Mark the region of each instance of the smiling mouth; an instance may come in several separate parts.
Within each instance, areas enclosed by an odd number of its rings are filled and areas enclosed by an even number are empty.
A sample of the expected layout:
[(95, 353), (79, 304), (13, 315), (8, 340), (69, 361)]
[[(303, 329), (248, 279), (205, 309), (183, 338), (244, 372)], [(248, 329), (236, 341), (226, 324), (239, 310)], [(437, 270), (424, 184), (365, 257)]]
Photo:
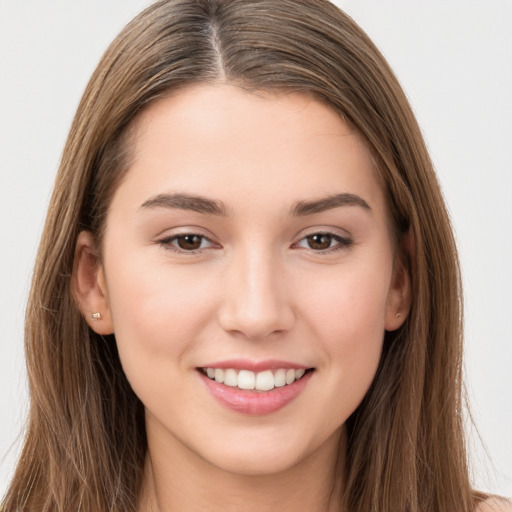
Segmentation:
[(231, 387), (243, 390), (266, 391), (287, 386), (301, 379), (307, 373), (313, 371), (313, 369), (287, 369), (283, 368), (274, 370), (267, 370), (259, 372), (255, 372), (243, 369), (239, 370), (230, 368), (226, 369), (218, 368), (199, 368), (199, 371), (215, 382)]

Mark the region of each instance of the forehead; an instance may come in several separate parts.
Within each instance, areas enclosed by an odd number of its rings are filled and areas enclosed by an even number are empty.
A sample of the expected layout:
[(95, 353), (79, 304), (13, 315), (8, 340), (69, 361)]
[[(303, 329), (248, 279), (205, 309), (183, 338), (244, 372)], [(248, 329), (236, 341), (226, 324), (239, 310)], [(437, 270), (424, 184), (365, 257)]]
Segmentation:
[(367, 201), (383, 206), (382, 192), (373, 159), (362, 137), (346, 123), (332, 108), (304, 94), (280, 94), (264, 92), (249, 93), (230, 85), (198, 85), (177, 92), (153, 104), (137, 119), (133, 132), (132, 162), (126, 176), (114, 197), (129, 194), (135, 208), (146, 197), (165, 192), (192, 193), (207, 196), (214, 196), (236, 209), (258, 201), (259, 196), (266, 196), (260, 205), (282, 206), (308, 198), (346, 192), (364, 195)]

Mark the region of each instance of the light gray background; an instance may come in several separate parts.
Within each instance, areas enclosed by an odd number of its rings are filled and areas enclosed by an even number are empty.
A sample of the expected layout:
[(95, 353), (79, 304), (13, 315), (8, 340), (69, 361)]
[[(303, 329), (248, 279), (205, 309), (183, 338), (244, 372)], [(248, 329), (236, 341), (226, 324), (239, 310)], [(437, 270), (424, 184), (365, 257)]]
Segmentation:
[[(470, 440), (478, 488), (512, 496), (512, 171), (512, 2), (508, 0), (386, 0), (341, 0), (336, 3), (346, 10), (372, 37), (393, 66), (412, 103), (422, 127), (444, 189), (458, 239), (466, 292), (466, 374), (475, 420), (488, 454), (473, 431)], [(54, 176), (69, 126), (86, 82), (105, 48), (125, 23), (150, 2), (143, 0), (0, 0), (0, 324), (3, 332), (0, 341), (0, 497), (6, 489), (19, 446), (17, 437), (23, 426), (27, 403), (22, 344), (24, 308), (35, 254)]]

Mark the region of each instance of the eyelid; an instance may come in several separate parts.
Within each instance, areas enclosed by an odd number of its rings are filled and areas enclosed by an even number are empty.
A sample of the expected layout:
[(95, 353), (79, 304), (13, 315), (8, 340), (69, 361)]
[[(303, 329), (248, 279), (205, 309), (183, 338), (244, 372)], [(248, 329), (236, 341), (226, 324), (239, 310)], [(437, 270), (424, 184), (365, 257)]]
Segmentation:
[[(174, 232), (159, 236), (154, 242), (166, 249), (179, 254), (185, 254), (192, 255), (201, 253), (212, 249), (219, 248), (221, 245), (213, 241), (211, 237), (204, 234), (201, 229), (194, 227), (182, 227), (178, 232)], [(187, 236), (196, 236), (202, 239), (201, 245), (205, 241), (209, 242), (210, 246), (191, 250), (183, 249), (173, 244), (174, 241), (182, 237), (186, 237)]]
[(154, 236), (154, 240), (157, 241), (161, 239), (174, 237), (188, 235), (196, 235), (211, 239), (216, 237), (208, 230), (203, 227), (196, 225), (192, 225), (184, 224), (182, 225), (168, 226), (164, 229), (161, 230)]
[[(346, 249), (353, 245), (354, 241), (352, 236), (346, 232), (341, 234), (339, 229), (320, 227), (308, 229), (308, 230), (299, 234), (296, 239), (297, 241), (292, 244), (292, 247), (302, 249), (308, 250), (314, 253), (323, 255)], [(335, 246), (322, 250), (317, 250), (305, 247), (300, 247), (298, 244), (310, 237), (315, 235), (326, 235), (331, 237), (339, 243)]]

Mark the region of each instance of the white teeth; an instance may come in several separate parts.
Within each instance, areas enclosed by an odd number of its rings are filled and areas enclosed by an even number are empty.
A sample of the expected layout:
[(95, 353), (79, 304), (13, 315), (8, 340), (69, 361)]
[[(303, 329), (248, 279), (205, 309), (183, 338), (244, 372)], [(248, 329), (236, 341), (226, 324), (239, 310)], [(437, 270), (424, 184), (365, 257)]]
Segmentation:
[(215, 381), (219, 383), (223, 383), (224, 381), (224, 370), (220, 369), (215, 369), (214, 371), (214, 375)]
[(274, 376), (274, 381), (275, 387), (281, 387), (285, 385), (286, 385), (286, 372), (284, 369), (281, 369), (277, 370)]
[(278, 369), (274, 371), (268, 370), (256, 373), (248, 370), (242, 370), (238, 371), (234, 369), (205, 368), (206, 375), (211, 379), (231, 387), (237, 387), (241, 389), (248, 390), (268, 391), (276, 387), (281, 387), (292, 383), (304, 376), (306, 369)]
[(256, 376), (256, 382), (255, 389), (262, 391), (266, 391), (270, 390), (274, 388), (274, 377), (272, 371), (268, 370), (267, 371), (259, 372)]
[(255, 388), (255, 382), (256, 378), (254, 372), (246, 370), (241, 370), (238, 374), (238, 387), (242, 389), (251, 390)]
[(238, 385), (238, 379), (236, 371), (233, 369), (226, 369), (224, 373), (224, 384), (228, 386), (234, 387)]

